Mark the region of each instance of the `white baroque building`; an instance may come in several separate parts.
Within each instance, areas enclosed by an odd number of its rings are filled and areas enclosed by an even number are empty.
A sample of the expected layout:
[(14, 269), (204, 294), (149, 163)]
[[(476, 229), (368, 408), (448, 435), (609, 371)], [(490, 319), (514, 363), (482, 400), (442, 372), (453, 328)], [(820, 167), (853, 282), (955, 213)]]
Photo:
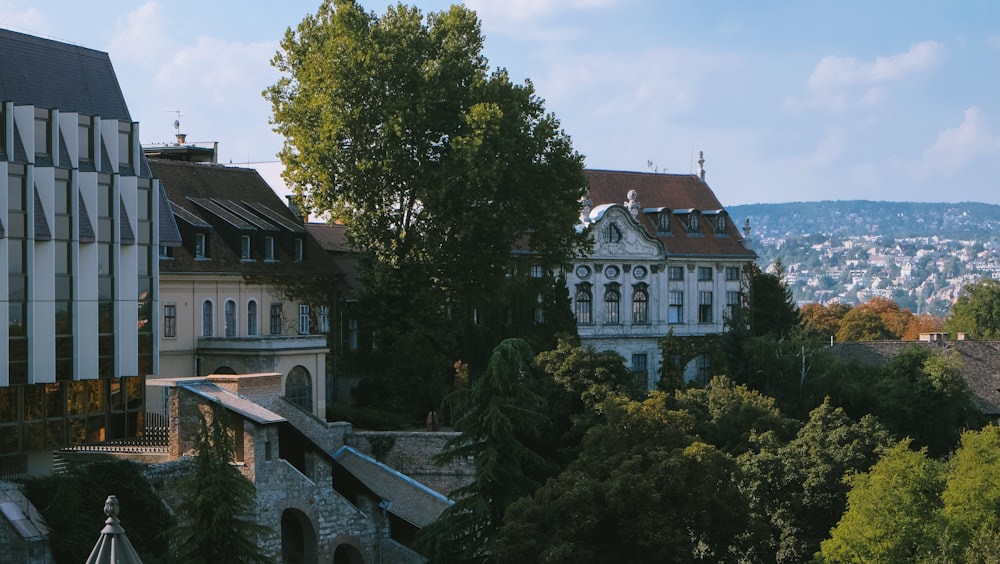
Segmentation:
[[(566, 276), (581, 342), (600, 350), (613, 350), (621, 354), (632, 370), (652, 388), (657, 381), (662, 360), (658, 342), (671, 331), (679, 336), (723, 333), (732, 306), (739, 303), (744, 293), (747, 268), (757, 257), (749, 247), (749, 225), (739, 230), (704, 180), (703, 158), (699, 160), (699, 175), (683, 175), (587, 170), (590, 183), (581, 214), (581, 227), (589, 230), (593, 238), (593, 251), (576, 262)], [(686, 368), (685, 379), (708, 378), (710, 367), (700, 358)]]

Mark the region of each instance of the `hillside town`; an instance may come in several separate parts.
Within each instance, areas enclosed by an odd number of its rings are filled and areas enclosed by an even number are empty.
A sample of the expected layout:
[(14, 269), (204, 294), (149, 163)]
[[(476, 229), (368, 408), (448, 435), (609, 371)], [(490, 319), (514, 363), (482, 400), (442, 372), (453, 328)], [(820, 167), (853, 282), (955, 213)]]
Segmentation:
[(854, 201), (838, 202), (736, 206), (729, 208), (736, 217), (751, 217), (754, 227), (753, 248), (769, 272), (776, 272), (779, 260), (783, 278), (792, 291), (797, 303), (840, 303), (856, 305), (877, 296), (890, 299), (917, 314), (946, 315), (964, 286), (984, 278), (1000, 279), (1000, 246), (996, 234), (1000, 224), (1000, 207), (981, 204), (933, 204)]

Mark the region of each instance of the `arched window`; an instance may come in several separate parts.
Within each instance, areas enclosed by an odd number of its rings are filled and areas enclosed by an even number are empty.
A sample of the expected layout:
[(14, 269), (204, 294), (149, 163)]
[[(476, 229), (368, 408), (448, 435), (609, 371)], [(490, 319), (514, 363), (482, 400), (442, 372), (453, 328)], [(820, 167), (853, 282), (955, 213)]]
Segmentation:
[(224, 304), (224, 336), (228, 338), (233, 338), (237, 336), (236, 313), (236, 302), (230, 298)]
[(592, 324), (592, 296), (589, 284), (582, 284), (578, 287), (575, 299), (575, 317), (578, 324)]
[(285, 389), (285, 399), (304, 410), (308, 412), (312, 412), (312, 390), (310, 373), (307, 369), (301, 366), (295, 366), (289, 373), (286, 380)]
[(633, 291), (632, 304), (632, 320), (633, 324), (645, 324), (649, 323), (648, 293), (646, 289), (645, 285), (637, 285)]
[(211, 300), (207, 299), (203, 301), (202, 308), (202, 337), (212, 337), (214, 334), (214, 305)]
[(663, 233), (667, 233), (671, 232), (670, 219), (671, 215), (669, 210), (662, 210), (658, 215), (658, 223), (657, 228), (658, 232)]
[(256, 336), (258, 333), (258, 329), (257, 304), (256, 300), (250, 300), (247, 304), (247, 336)]
[(621, 298), (620, 293), (616, 285), (612, 285), (606, 289), (604, 298), (605, 304), (605, 322), (611, 324), (616, 324), (620, 323), (620, 304)]

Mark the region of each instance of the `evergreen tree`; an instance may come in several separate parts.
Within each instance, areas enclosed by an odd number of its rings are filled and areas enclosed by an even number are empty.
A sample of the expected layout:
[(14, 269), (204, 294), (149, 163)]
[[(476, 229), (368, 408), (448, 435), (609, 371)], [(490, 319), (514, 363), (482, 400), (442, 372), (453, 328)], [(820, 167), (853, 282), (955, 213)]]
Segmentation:
[(179, 525), (171, 531), (177, 554), (177, 561), (192, 564), (222, 564), (265, 563), (271, 561), (261, 551), (256, 540), (272, 531), (249, 518), (255, 507), (256, 497), (255, 486), (232, 465), (235, 455), (235, 439), (226, 423), (227, 411), (219, 404), (213, 404), (211, 423), (202, 415), (200, 428), (195, 445), (194, 470), (179, 486), (182, 499), (177, 508)]
[(531, 348), (521, 339), (508, 339), (501, 342), (494, 350), (485, 373), (469, 388), (456, 391), (453, 395), (464, 396), (455, 400), (467, 407), (454, 426), (462, 435), (449, 441), (438, 460), (443, 462), (470, 457), (476, 460), (476, 471), (472, 482), (451, 494), (459, 500), (446, 510), (438, 520), (418, 533), (415, 548), (428, 556), (433, 563), (463, 563), (486, 562), (492, 557), (493, 543), (507, 507), (515, 500), (532, 492), (539, 486), (539, 477), (544, 474), (545, 459), (528, 445), (538, 438), (548, 422), (543, 399), (534, 391), (535, 368)]

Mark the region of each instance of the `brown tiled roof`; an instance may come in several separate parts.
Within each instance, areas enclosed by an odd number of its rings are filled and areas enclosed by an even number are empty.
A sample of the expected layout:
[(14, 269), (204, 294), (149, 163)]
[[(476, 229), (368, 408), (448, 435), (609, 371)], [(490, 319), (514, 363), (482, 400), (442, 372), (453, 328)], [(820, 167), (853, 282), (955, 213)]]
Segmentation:
[[(171, 249), (171, 258), (160, 262), (161, 273), (186, 272), (257, 274), (278, 273), (300, 275), (304, 274), (341, 276), (338, 267), (302, 226), (301, 222), (255, 170), (202, 163), (155, 159), (148, 159), (149, 165), (154, 175), (160, 180), (180, 229), (184, 245)], [(255, 242), (252, 262), (240, 260), (239, 234), (259, 235)], [(193, 238), (195, 232), (206, 233), (209, 252), (208, 260), (196, 260), (193, 256)], [(275, 261), (264, 261), (258, 250), (264, 235), (275, 238)], [(305, 259), (299, 263), (294, 260), (294, 240), (301, 237), (305, 244)]]
[(941, 347), (945, 351), (957, 351), (960, 355), (963, 363), (962, 376), (972, 392), (978, 405), (986, 415), (993, 417), (1000, 416), (1000, 341), (953, 340), (948, 342), (910, 341), (876, 341), (835, 343), (833, 347), (834, 353), (843, 358), (853, 359), (866, 364), (884, 366), (893, 358), (909, 347), (914, 346)]
[[(635, 189), (641, 209), (638, 215), (638, 220), (652, 236), (657, 237), (664, 245), (667, 255), (715, 255), (731, 257), (745, 257), (752, 261), (757, 255), (741, 244), (742, 234), (732, 218), (727, 217), (727, 228), (725, 234), (716, 234), (709, 218), (725, 210), (709, 186), (697, 176), (597, 170), (586, 170), (589, 181), (589, 197), (593, 208), (607, 204), (624, 205), (628, 198), (628, 192)], [(698, 233), (688, 233), (680, 215), (696, 210), (705, 214), (705, 220), (700, 221)], [(672, 211), (670, 235), (659, 235), (656, 227), (657, 213), (661, 208)]]
[(401, 473), (367, 456), (348, 446), (343, 446), (334, 455), (334, 460), (358, 480), (375, 495), (388, 502), (387, 511), (420, 528), (424, 527), (435, 521), (452, 502), (437, 492)]

